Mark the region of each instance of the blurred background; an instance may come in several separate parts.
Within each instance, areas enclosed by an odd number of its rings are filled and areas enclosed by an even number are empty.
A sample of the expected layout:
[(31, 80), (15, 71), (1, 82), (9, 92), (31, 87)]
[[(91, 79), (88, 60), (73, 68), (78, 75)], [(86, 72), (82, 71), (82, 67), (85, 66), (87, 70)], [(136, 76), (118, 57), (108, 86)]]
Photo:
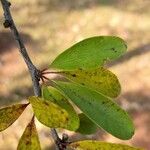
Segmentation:
[[(92, 135), (85, 136), (64, 130), (59, 132), (60, 136), (62, 132), (69, 134), (71, 140), (88, 139), (94, 139), (112, 142), (129, 144), (135, 146), (144, 148), (148, 150), (150, 149), (150, 64), (150, 0), (67, 0), (28, 0), (24, 1), (20, 0), (11, 0), (12, 6), (11, 8), (14, 19), (25, 43), (29, 53), (34, 63), (40, 68), (47, 67), (58, 54), (75, 43), (85, 38), (98, 35), (113, 35), (121, 37), (127, 42), (128, 48), (128, 52), (123, 57), (116, 61), (108, 64), (109, 69), (113, 71), (118, 77), (122, 86), (122, 92), (118, 99), (118, 101), (123, 108), (127, 110), (132, 117), (136, 128), (135, 134), (131, 140), (125, 141), (120, 140), (101, 130)], [(3, 28), (3, 15), (2, 8), (0, 8), (0, 107), (20, 102), (25, 103), (27, 97), (33, 94), (31, 80), (25, 64), (18, 51), (17, 46), (9, 30)], [(25, 127), (31, 118), (32, 114), (32, 110), (29, 106), (17, 121), (10, 127), (6, 130), (0, 133), (0, 150), (16, 150), (18, 141), (23, 132)], [(45, 127), (37, 121), (37, 127), (40, 137), (42, 148), (44, 150), (54, 149), (53, 145), (53, 141), (51, 137), (49, 128)]]

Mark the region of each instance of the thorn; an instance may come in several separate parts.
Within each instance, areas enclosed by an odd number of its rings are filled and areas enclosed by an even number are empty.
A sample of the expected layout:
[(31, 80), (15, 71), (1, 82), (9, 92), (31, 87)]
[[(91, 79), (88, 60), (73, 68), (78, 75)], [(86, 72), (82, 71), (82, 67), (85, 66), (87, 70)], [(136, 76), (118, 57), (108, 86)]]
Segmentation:
[(42, 82), (45, 83), (44, 79), (43, 78), (42, 76), (41, 78)]
[(43, 72), (49, 69), (45, 68), (40, 71)]
[(50, 74), (54, 72), (42, 72), (43, 76), (45, 74)]
[(42, 76), (44, 80), (45, 79), (49, 81), (50, 79), (44, 76)]

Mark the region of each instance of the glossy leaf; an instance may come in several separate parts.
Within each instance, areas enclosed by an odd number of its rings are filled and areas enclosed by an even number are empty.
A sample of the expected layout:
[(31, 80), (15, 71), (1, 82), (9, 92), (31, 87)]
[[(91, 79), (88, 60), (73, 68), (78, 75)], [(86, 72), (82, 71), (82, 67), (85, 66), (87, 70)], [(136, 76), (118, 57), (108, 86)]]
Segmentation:
[(49, 86), (50, 87), (43, 86), (42, 90), (42, 94), (43, 98), (52, 102), (56, 104), (67, 111), (69, 116), (68, 117), (69, 121), (68, 119), (68, 125), (70, 128), (70, 129), (74, 130), (78, 129), (79, 125), (79, 119), (78, 115), (75, 111), (71, 104), (68, 101), (58, 90), (53, 87)]
[(87, 116), (82, 113), (80, 115), (79, 113), (80, 122), (80, 126), (78, 130), (76, 131), (82, 134), (91, 134), (95, 133), (97, 129), (97, 125), (90, 120)]
[(134, 127), (132, 121), (126, 112), (122, 109), (111, 99), (97, 92), (78, 84), (74, 83), (66, 82), (56, 81), (57, 86), (55, 86), (59, 89), (79, 107), (82, 111), (85, 114), (94, 122), (100, 127), (101, 127), (108, 132), (117, 137), (121, 139), (130, 139), (134, 133)]
[(98, 67), (103, 65), (107, 60), (113, 60), (119, 57), (125, 52), (127, 47), (125, 43), (121, 38), (113, 36), (95, 36), (97, 37), (92, 37), (79, 42), (68, 49), (62, 53), (54, 60), (50, 66), (50, 68), (62, 70), (69, 70), (84, 69), (98, 68)]
[(110, 143), (104, 142), (95, 141), (85, 140), (86, 141), (81, 141), (73, 143), (68, 146), (67, 150), (144, 150), (140, 148), (135, 148), (127, 145), (119, 144)]
[(79, 83), (88, 87), (101, 93), (110, 97), (116, 97), (120, 94), (121, 88), (120, 84), (117, 78), (113, 73), (106, 69), (101, 67), (101, 68), (89, 70), (80, 70), (82, 69), (75, 71), (63, 71), (59, 73), (62, 75), (63, 75), (69, 79), (75, 82)]
[(72, 126), (70, 126), (69, 113), (68, 115), (67, 111), (54, 103), (49, 101), (50, 100), (45, 100), (41, 98), (33, 96), (29, 98), (29, 102), (31, 103), (33, 110), (35, 114), (35, 115), (40, 122), (45, 125), (52, 128), (64, 128), (69, 130), (73, 130)]
[(29, 104), (18, 104), (14, 105), (3, 108), (0, 109), (0, 132), (6, 129), (14, 123), (19, 117), (27, 106)]
[(31, 122), (28, 124), (20, 140), (19, 139), (19, 143), (17, 149), (18, 150), (41, 150), (40, 144), (39, 140), (38, 135), (34, 121), (34, 118), (32, 118)]

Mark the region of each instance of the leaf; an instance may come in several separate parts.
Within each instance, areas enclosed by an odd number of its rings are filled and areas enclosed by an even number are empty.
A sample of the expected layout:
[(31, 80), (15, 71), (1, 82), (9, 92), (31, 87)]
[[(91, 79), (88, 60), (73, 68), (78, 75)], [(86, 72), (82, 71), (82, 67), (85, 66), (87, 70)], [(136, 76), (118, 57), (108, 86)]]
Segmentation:
[(34, 117), (33, 117), (29, 124), (27, 126), (20, 140), (19, 139), (19, 143), (17, 149), (18, 150), (41, 150), (41, 148), (39, 140), (38, 135), (34, 121)]
[(29, 102), (31, 103), (33, 110), (35, 114), (35, 115), (40, 122), (45, 125), (51, 128), (64, 128), (69, 130), (73, 130), (69, 123), (70, 123), (69, 116), (69, 115), (66, 110), (57, 105), (52, 102), (43, 99), (38, 97), (33, 96), (29, 98)]
[(59, 81), (55, 81), (57, 89), (58, 88), (59, 89), (79, 107), (86, 116), (87, 116), (100, 127), (101, 127), (108, 132), (113, 135), (121, 139), (122, 139), (126, 140), (131, 138), (134, 133), (134, 127), (132, 121), (126, 112), (117, 105), (112, 99), (101, 94), (97, 92), (83, 86), (75, 83), (63, 82)]
[(73, 143), (68, 146), (67, 150), (144, 150), (140, 148), (135, 148), (127, 145), (119, 144), (110, 143), (104, 142), (95, 141), (85, 140), (86, 141), (81, 141)]
[(29, 104), (17, 104), (3, 108), (0, 109), (0, 132), (6, 129), (10, 126), (17, 120), (24, 110), (28, 105)]
[(79, 42), (68, 49), (62, 53), (54, 60), (50, 66), (50, 68), (54, 69), (65, 70), (76, 70), (80, 68), (85, 70), (87, 69), (98, 68), (98, 67), (103, 65), (107, 60), (113, 60), (119, 57), (126, 51), (127, 47), (125, 43), (121, 38), (113, 36), (95, 36), (97, 37), (92, 37)]
[(121, 88), (120, 84), (117, 78), (113, 73), (106, 69), (102, 67), (101, 68), (89, 70), (83, 70), (69, 71), (63, 71), (59, 73), (62, 75), (63, 75), (69, 79), (75, 82), (79, 83), (88, 87), (101, 93), (110, 97), (116, 97), (120, 94)]
[(75, 111), (74, 109), (68, 101), (58, 90), (53, 87), (49, 86), (50, 87), (43, 86), (42, 91), (43, 98), (52, 102), (56, 104), (67, 111), (68, 113), (68, 125), (71, 130), (75, 130), (78, 129), (79, 125), (79, 119), (78, 115)]
[(80, 126), (78, 130), (76, 131), (82, 134), (91, 134), (95, 133), (97, 129), (97, 125), (94, 125), (96, 124), (92, 122), (87, 116), (82, 113), (80, 115), (79, 113), (80, 122)]

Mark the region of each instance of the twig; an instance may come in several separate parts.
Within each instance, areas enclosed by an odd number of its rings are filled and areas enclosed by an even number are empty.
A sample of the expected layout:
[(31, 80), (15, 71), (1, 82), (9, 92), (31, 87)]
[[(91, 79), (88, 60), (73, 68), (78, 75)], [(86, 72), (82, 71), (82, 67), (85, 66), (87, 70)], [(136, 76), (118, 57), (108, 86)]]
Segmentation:
[[(58, 145), (60, 150), (66, 150), (67, 145), (73, 143), (68, 141), (69, 138), (67, 134), (63, 134), (62, 137), (62, 139), (60, 139), (58, 135), (55, 133), (57, 131), (52, 129), (51, 132), (51, 134), (55, 141), (55, 144)], [(59, 139), (59, 140), (58, 141), (58, 139)]]
[(3, 7), (5, 20), (4, 25), (5, 28), (10, 28), (13, 34), (16, 41), (18, 42), (19, 50), (21, 54), (22, 55), (25, 62), (28, 67), (32, 80), (33, 83), (34, 93), (36, 96), (40, 96), (41, 95), (40, 84), (39, 86), (38, 70), (33, 64), (31, 60), (28, 55), (27, 51), (22, 40), (18, 31), (12, 18), (9, 8), (11, 4), (6, 0), (1, 0), (2, 6)]
[(55, 129), (51, 129), (51, 135), (53, 138), (55, 142), (55, 143), (59, 149), (59, 150), (63, 150), (61, 148), (60, 142), (61, 144), (61, 140), (58, 135)]
[[(10, 7), (11, 3), (9, 1), (5, 0), (1, 0), (1, 3), (3, 8), (5, 20), (4, 23), (4, 27), (6, 28), (10, 28), (11, 31), (14, 37), (18, 44), (19, 48), (19, 50), (27, 66), (30, 73), (31, 79), (32, 77), (33, 88), (35, 96), (41, 96), (41, 88), (39, 83), (40, 79), (39, 73), (41, 72), (35, 67), (30, 58), (28, 54), (25, 46), (22, 39), (21, 38), (19, 33), (14, 22), (10, 11)], [(59, 144), (56, 144), (61, 142), (61, 140), (58, 135), (55, 129), (51, 129), (52, 136), (55, 141), (56, 147), (57, 150), (61, 150), (61, 148)]]

